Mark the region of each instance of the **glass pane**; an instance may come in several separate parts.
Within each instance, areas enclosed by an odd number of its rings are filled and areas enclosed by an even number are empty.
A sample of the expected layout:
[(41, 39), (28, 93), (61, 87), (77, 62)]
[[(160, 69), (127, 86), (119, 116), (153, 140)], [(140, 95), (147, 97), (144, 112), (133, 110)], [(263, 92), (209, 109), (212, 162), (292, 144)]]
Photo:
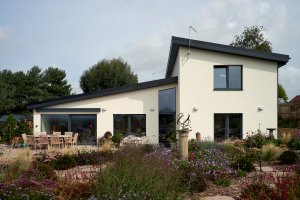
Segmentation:
[(214, 68), (214, 88), (227, 88), (226, 77), (226, 68)]
[(229, 66), (229, 73), (228, 71), (229, 75), (228, 75), (229, 77), (229, 88), (234, 89), (241, 89), (241, 66)]
[(52, 114), (54, 115), (48, 114), (44, 115), (43, 113), (41, 116), (41, 131), (44, 132), (44, 131), (48, 133), (57, 132), (64, 132), (68, 131), (69, 119), (69, 115), (58, 115)]
[(117, 115), (113, 115), (114, 119), (114, 132), (119, 132), (123, 134), (123, 135), (127, 135), (128, 129), (128, 119), (127, 115), (123, 115), (119, 114)]
[(159, 114), (159, 138), (160, 142), (167, 142), (167, 136), (172, 130), (169, 129), (175, 129), (176, 124), (175, 123), (175, 114)]
[(242, 139), (242, 115), (240, 114), (231, 114), (233, 115), (229, 115), (229, 137), (231, 138), (235, 138)]
[(145, 136), (146, 134), (146, 115), (133, 115), (129, 116), (131, 117), (131, 134), (135, 135), (136, 136), (140, 136), (138, 137)]
[(215, 114), (214, 117), (214, 140), (216, 141), (220, 141), (225, 140), (226, 136), (225, 130), (226, 132), (226, 126), (225, 122), (226, 118), (226, 115), (222, 114)]
[(78, 144), (96, 144), (97, 141), (96, 140), (97, 136), (96, 131), (96, 115), (71, 115), (71, 131), (74, 132), (79, 133), (78, 142)]
[(174, 112), (175, 114), (176, 110), (176, 89), (174, 88), (170, 89), (168, 89), (159, 91), (159, 111), (162, 112), (169, 112), (167, 113)]

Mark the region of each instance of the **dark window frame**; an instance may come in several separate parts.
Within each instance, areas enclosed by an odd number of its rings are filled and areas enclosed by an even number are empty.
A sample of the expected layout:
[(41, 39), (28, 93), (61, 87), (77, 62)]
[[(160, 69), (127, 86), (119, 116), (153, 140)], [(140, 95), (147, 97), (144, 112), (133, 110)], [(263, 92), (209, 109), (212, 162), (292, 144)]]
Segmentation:
[[(215, 116), (218, 115), (223, 115), (231, 117), (229, 116), (232, 115), (240, 115), (240, 122), (241, 130), (240, 135), (241, 133), (241, 138), (239, 139), (243, 139), (243, 117), (244, 117), (243, 113), (214, 113), (214, 140), (216, 139), (215, 136)], [(225, 135), (225, 139), (229, 139), (230, 139), (229, 137), (227, 138), (226, 135)], [(228, 133), (224, 133), (226, 134), (230, 134)], [(226, 124), (225, 125), (226, 127)]]
[[(226, 69), (226, 88), (215, 88), (215, 84), (213, 87), (214, 89), (212, 90), (217, 91), (242, 91), (243, 89), (243, 65), (233, 64), (231, 65), (214, 65), (214, 68), (213, 69), (217, 68), (221, 68)], [(230, 88), (229, 85), (229, 67), (232, 66), (237, 66), (241, 68), (241, 75), (240, 73), (241, 79), (241, 87), (239, 88)], [(215, 74), (213, 74), (213, 79), (214, 77), (213, 81), (215, 78)]]
[[(117, 113), (119, 114), (113, 114), (113, 133), (115, 131), (114, 128), (115, 130), (114, 126), (115, 128), (115, 123), (114, 119), (115, 115), (128, 115), (126, 116), (131, 115), (141, 115), (145, 116), (145, 136), (147, 136), (147, 115), (145, 114), (121, 114)], [(127, 136), (127, 132), (125, 135)]]

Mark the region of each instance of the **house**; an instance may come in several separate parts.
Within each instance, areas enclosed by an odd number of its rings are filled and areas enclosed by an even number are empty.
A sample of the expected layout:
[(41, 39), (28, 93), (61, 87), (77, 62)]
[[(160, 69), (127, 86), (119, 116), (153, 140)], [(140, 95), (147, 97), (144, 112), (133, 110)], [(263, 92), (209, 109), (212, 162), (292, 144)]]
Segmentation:
[(282, 120), (289, 119), (293, 119), (299, 122), (298, 123), (299, 125), (300, 121), (300, 95), (298, 95), (293, 98), (293, 99), (288, 102), (279, 104), (279, 115), (280, 119), (284, 119)]
[(106, 131), (119, 132), (141, 136), (147, 136), (150, 142), (157, 143), (164, 138), (168, 131), (168, 125), (175, 121), (176, 114), (182, 113), (186, 116), (190, 114), (192, 131), (188, 137), (194, 138), (196, 132), (200, 132), (202, 139), (207, 138), (221, 140), (230, 137), (242, 138), (250, 131), (273, 129), (277, 130), (277, 98), (278, 68), (284, 66), (290, 59), (288, 55), (256, 51), (219, 44), (176, 37), (172, 37), (165, 79), (151, 81), (132, 85), (65, 97), (47, 101), (42, 101), (28, 106), (27, 109), (33, 109), (34, 123), (34, 132), (69, 131), (79, 132), (81, 136), (81, 143), (94, 143), (96, 138), (103, 136)]

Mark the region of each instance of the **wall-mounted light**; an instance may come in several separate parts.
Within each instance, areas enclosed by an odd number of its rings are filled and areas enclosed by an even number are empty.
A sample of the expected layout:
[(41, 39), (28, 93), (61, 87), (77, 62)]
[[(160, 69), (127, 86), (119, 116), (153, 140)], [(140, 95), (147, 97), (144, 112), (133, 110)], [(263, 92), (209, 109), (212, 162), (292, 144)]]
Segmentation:
[(150, 110), (151, 111), (155, 111), (155, 108), (151, 107)]
[(198, 109), (199, 108), (195, 107), (193, 109), (194, 112), (198, 111)]
[(263, 109), (263, 107), (262, 106), (258, 106), (257, 110), (260, 111), (264, 110)]
[(108, 110), (106, 108), (102, 108), (103, 113), (104, 112)]

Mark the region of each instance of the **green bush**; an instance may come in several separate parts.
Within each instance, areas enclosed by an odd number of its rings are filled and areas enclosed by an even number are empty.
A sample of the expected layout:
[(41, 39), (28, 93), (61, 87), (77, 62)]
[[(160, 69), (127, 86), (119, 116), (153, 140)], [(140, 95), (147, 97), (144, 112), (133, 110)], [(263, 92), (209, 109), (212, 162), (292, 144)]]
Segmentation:
[(131, 199), (135, 200), (142, 199), (185, 199), (185, 195), (188, 190), (188, 185), (183, 185), (180, 181), (181, 173), (174, 168), (170, 160), (161, 153), (157, 152), (150, 154), (144, 155), (140, 147), (126, 146), (122, 150), (117, 152), (114, 157), (113, 165), (104, 170), (99, 174), (96, 185), (96, 189), (93, 190), (95, 197), (99, 199)]
[(47, 164), (41, 162), (37, 164), (37, 168), (43, 177), (47, 178), (48, 179), (56, 180), (57, 178), (57, 176), (55, 172), (53, 167)]
[(155, 150), (153, 145), (151, 144), (146, 144), (142, 146), (142, 149), (144, 153), (150, 153), (154, 151)]
[(298, 154), (296, 152), (288, 150), (288, 151), (283, 152), (280, 156), (279, 159), (279, 161), (283, 164), (293, 164), (297, 162), (299, 158)]
[(275, 194), (272, 189), (271, 187), (264, 183), (260, 182), (255, 182), (257, 183), (252, 183), (242, 190), (242, 193), (241, 198), (244, 199), (254, 200), (259, 199), (279, 199), (277, 198), (272, 198)]
[(224, 187), (228, 187), (231, 183), (230, 179), (223, 177), (219, 177), (221, 178), (217, 178), (212, 182), (216, 185), (223, 186)]
[(246, 172), (250, 172), (255, 170), (255, 168), (252, 161), (246, 157), (243, 157), (239, 158), (234, 162), (230, 165), (235, 169), (240, 169)]
[(289, 149), (294, 150), (300, 150), (300, 137), (295, 137), (291, 138), (291, 139), (288, 143), (287, 145)]
[(245, 144), (244, 142), (245, 147), (250, 148), (262, 148), (262, 146), (266, 144), (271, 143), (275, 140), (273, 135), (272, 134), (268, 135), (267, 136), (262, 134), (260, 130), (257, 133), (251, 136), (248, 136), (245, 140)]
[(64, 170), (72, 168), (76, 166), (77, 164), (73, 156), (66, 154), (60, 157), (56, 160), (53, 161), (53, 168), (57, 170)]
[(112, 136), (112, 140), (115, 144), (119, 145), (123, 138), (123, 134), (119, 132), (118, 132), (114, 133), (114, 135)]
[(237, 172), (237, 176), (239, 177), (243, 177), (247, 176), (247, 172), (244, 171), (240, 169), (238, 169)]

